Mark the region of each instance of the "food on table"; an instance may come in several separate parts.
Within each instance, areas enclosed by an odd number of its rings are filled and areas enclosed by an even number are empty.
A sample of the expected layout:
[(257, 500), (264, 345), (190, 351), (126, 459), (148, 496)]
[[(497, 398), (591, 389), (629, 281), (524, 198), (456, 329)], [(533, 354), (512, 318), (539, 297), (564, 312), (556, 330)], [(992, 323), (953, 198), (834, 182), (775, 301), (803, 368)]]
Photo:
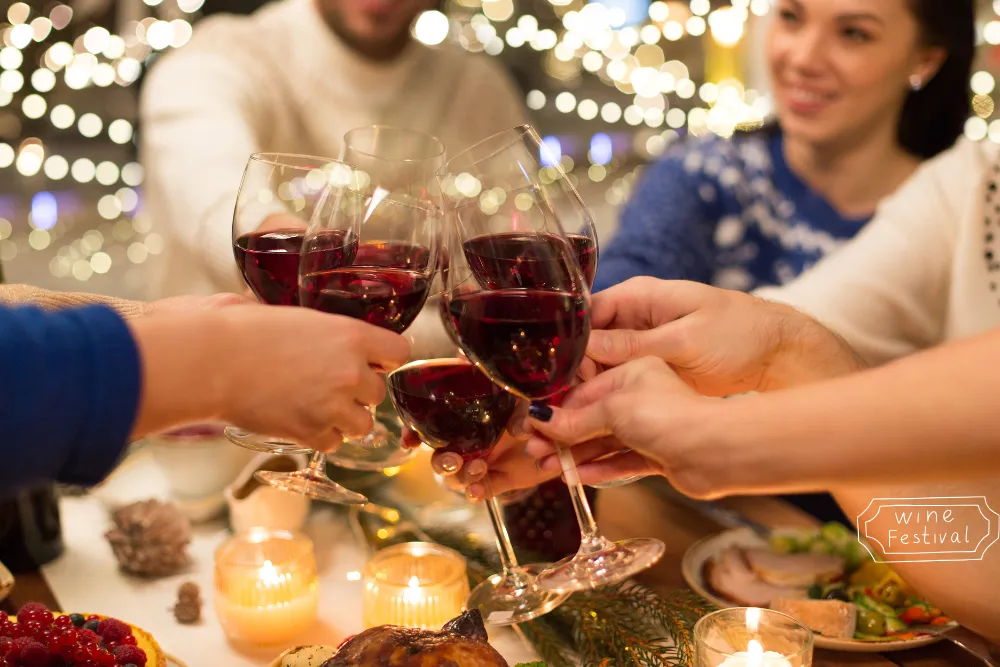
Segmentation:
[[(450, 621), (439, 631), (432, 631), (388, 625), (375, 627), (348, 638), (339, 647), (321, 646), (299, 647), (286, 652), (272, 663), (271, 667), (403, 667), (510, 667), (503, 657), (489, 645), (484, 623), (479, 610), (469, 610)], [(541, 662), (517, 667), (545, 667)]]
[(923, 601), (888, 564), (874, 562), (855, 534), (841, 524), (831, 523), (812, 531), (778, 531), (773, 535), (767, 548), (728, 547), (704, 564), (704, 578), (710, 589), (719, 597), (738, 605), (770, 607), (797, 617), (815, 632), (824, 636), (869, 641), (898, 641), (923, 637), (955, 624), (939, 610)]
[(845, 571), (845, 560), (838, 556), (815, 553), (778, 553), (765, 549), (748, 549), (743, 553), (751, 569), (761, 580), (776, 586), (807, 587), (819, 582), (829, 582), (841, 577)]
[(369, 629), (347, 640), (333, 657), (324, 663), (323, 667), (379, 667), (391, 663), (395, 667), (444, 667), (454, 665), (465, 667), (509, 667), (503, 657), (489, 645), (484, 623), (478, 608), (466, 612), (445, 624), (440, 632), (393, 626), (382, 626)]
[(190, 522), (175, 506), (154, 500), (148, 500), (126, 506), (113, 513), (114, 528), (105, 534), (122, 569), (130, 573), (154, 577), (167, 576), (175, 573), (189, 563), (187, 548), (190, 541)]
[(714, 559), (707, 561), (705, 565), (705, 579), (709, 586), (721, 597), (743, 606), (768, 607), (773, 599), (784, 598), (806, 597), (806, 590), (785, 586), (778, 586), (764, 581), (757, 576), (751, 568), (746, 556), (746, 550), (739, 547), (732, 546), (727, 548)]
[(851, 603), (838, 600), (808, 600), (779, 598), (771, 601), (771, 608), (790, 615), (796, 618), (815, 632), (826, 637), (850, 639), (854, 637), (858, 614), (858, 608)]
[(149, 667), (166, 667), (166, 659), (153, 637), (141, 629), (116, 619), (95, 615), (53, 613), (40, 603), (28, 603), (19, 610), (15, 618), (0, 611), (0, 657), (5, 667)]
[(200, 597), (200, 589), (195, 582), (186, 582), (179, 587), (178, 594), (178, 601), (173, 608), (173, 612), (176, 620), (182, 624), (193, 624), (199, 622), (201, 615), (202, 601)]

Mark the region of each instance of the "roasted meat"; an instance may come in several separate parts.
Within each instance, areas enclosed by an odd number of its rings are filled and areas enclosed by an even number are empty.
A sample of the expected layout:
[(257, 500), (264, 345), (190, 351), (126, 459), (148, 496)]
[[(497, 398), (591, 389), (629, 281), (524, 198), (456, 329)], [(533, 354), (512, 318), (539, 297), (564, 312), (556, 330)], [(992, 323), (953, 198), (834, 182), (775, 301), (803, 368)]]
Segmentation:
[(433, 631), (387, 625), (369, 629), (348, 640), (333, 657), (323, 663), (322, 667), (510, 667), (503, 657), (489, 645), (487, 633), (479, 610), (471, 610), (464, 613), (446, 624), (441, 631)]

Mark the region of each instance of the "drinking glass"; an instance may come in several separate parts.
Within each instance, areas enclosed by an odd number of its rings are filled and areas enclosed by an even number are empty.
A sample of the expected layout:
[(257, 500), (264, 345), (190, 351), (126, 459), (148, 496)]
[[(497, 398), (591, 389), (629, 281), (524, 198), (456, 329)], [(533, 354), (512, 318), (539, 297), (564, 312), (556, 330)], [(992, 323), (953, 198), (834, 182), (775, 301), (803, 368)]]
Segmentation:
[[(517, 406), (517, 397), (494, 383), (465, 358), (447, 358), (412, 362), (390, 373), (387, 378), (393, 403), (405, 424), (432, 448), (457, 453), (467, 463), (476, 459), (485, 459), (501, 437)], [(484, 479), (487, 490), (487, 508), (496, 537), (502, 570), (476, 587), (468, 597), (467, 608), (479, 608), (487, 622), (496, 625), (507, 625), (525, 622), (550, 611), (563, 602), (567, 595), (538, 588), (534, 577), (545, 565), (520, 566), (512, 547), (497, 498), (491, 493), (488, 474)]]
[[(449, 266), (445, 276), (445, 296), (457, 339), (468, 358), (497, 384), (516, 395), (540, 404), (555, 403), (569, 389), (584, 354), (590, 329), (590, 295), (585, 269), (588, 259), (563, 228), (579, 229), (590, 217), (580, 197), (533, 129), (526, 124), (492, 136), (450, 160), (439, 176), (452, 213), (456, 252), (449, 253)], [(559, 456), (581, 530), (581, 547), (577, 554), (543, 571), (536, 581), (540, 587), (561, 592), (589, 589), (624, 580), (653, 565), (666, 549), (661, 541), (645, 538), (614, 543), (601, 536), (580, 482), (571, 450), (559, 447)]]
[[(435, 175), (444, 162), (445, 148), (437, 138), (423, 132), (387, 126), (374, 125), (355, 128), (345, 134), (341, 158), (355, 167), (351, 185), (354, 191), (376, 202), (370, 215), (366, 215), (359, 231), (360, 242), (355, 264), (373, 267), (424, 271), (428, 265), (430, 247), (419, 238), (409, 238), (405, 228), (397, 221), (400, 216), (420, 217), (420, 211), (413, 209), (405, 215), (402, 208), (412, 204), (419, 209), (440, 209), (442, 204)], [(416, 450), (403, 448), (397, 436), (378, 419), (374, 408), (375, 425), (371, 433), (359, 439), (347, 439), (337, 451), (328, 455), (329, 462), (340, 467), (356, 470), (380, 470), (401, 465), (416, 455)], [(429, 293), (440, 294), (440, 287), (432, 283)], [(382, 203), (377, 203), (384, 197), (388, 199)]]
[[(235, 258), (248, 286), (262, 302), (273, 305), (299, 306), (299, 272), (304, 265), (314, 272), (326, 271), (352, 264), (357, 253), (359, 217), (340, 216), (334, 224), (328, 224), (321, 233), (312, 236), (309, 248), (304, 250), (303, 245), (309, 221), (318, 211), (327, 208), (331, 200), (340, 201), (340, 189), (349, 182), (353, 170), (338, 160), (313, 156), (268, 153), (253, 155), (249, 158), (240, 187), (233, 218), (232, 235)], [(297, 444), (231, 426), (225, 429), (226, 437), (235, 444), (251, 450), (273, 453), (312, 452), (308, 467), (293, 473), (258, 472), (254, 475), (264, 483), (279, 487), (274, 478), (280, 477), (280, 488), (304, 494), (318, 500), (346, 504), (364, 504), (368, 499), (335, 483), (326, 476), (324, 454), (303, 448)]]

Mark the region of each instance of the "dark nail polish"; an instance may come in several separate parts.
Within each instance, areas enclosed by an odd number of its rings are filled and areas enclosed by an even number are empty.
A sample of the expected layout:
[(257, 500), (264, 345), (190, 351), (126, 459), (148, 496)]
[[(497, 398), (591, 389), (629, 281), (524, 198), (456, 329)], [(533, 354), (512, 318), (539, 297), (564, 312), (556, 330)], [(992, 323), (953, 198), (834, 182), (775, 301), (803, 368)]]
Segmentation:
[(533, 418), (544, 423), (550, 421), (553, 415), (553, 411), (550, 406), (534, 403), (529, 408), (529, 415)]

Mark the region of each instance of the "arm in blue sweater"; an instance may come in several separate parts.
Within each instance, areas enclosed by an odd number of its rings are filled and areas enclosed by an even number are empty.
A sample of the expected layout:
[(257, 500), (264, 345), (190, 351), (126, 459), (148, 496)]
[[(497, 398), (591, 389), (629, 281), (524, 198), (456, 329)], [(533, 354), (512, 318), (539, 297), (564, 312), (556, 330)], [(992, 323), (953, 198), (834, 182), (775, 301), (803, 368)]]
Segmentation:
[(113, 311), (103, 305), (50, 313), (34, 308), (0, 309), (0, 454), (4, 463), (0, 467), (0, 493), (7, 495), (14, 491), (51, 481), (85, 485), (95, 485), (111, 471), (124, 451), (138, 409), (141, 386), (141, 366), (138, 348), (126, 323)]
[(597, 292), (637, 276), (651, 276), (662, 279), (679, 279), (710, 283), (714, 268), (714, 245), (713, 240), (715, 220), (698, 190), (708, 182), (688, 172), (684, 165), (687, 149), (682, 146), (666, 157), (648, 166), (633, 196), (622, 212), (620, 227), (600, 254), (598, 270), (593, 292)]

